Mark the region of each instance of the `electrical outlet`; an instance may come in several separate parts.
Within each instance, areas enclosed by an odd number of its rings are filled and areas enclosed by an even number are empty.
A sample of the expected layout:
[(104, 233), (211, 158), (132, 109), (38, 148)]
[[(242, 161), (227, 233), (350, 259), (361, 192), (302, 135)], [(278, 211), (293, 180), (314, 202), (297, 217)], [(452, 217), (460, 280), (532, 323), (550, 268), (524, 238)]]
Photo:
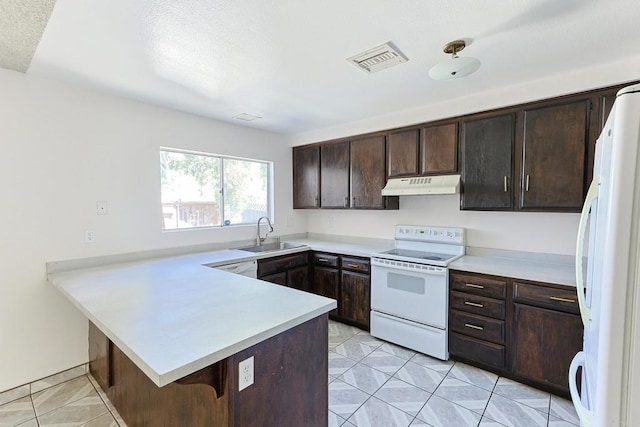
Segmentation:
[(85, 243), (95, 243), (96, 239), (95, 232), (95, 230), (85, 230)]
[(107, 201), (98, 201), (97, 204), (97, 214), (100, 215), (107, 215), (108, 213), (108, 205)]
[(239, 391), (243, 390), (254, 383), (254, 357), (252, 356), (240, 362), (238, 366), (239, 374), (239, 382), (238, 380), (239, 387)]

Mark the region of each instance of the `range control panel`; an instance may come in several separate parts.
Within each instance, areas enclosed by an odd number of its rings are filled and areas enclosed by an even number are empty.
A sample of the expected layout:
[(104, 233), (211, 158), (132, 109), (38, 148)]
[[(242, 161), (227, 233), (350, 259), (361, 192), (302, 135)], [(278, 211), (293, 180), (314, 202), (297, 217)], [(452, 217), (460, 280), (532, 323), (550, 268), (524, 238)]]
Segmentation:
[(426, 242), (430, 242), (450, 244), (461, 245), (465, 245), (465, 228), (443, 227), (405, 225), (396, 225), (395, 240), (408, 240)]

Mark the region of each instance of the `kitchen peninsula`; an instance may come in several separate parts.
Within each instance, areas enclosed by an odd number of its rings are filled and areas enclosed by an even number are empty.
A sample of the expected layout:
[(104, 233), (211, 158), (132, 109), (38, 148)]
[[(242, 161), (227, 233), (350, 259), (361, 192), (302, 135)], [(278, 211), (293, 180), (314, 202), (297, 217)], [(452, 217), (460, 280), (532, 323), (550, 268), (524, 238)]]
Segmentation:
[[(327, 312), (336, 307), (334, 300), (210, 268), (205, 265), (216, 261), (214, 252), (95, 267), (50, 274), (49, 279), (89, 320), (89, 355), (91, 372), (129, 426), (149, 425), (160, 426), (188, 425), (192, 426), (327, 425)], [(255, 383), (239, 391), (239, 363), (253, 356)]]

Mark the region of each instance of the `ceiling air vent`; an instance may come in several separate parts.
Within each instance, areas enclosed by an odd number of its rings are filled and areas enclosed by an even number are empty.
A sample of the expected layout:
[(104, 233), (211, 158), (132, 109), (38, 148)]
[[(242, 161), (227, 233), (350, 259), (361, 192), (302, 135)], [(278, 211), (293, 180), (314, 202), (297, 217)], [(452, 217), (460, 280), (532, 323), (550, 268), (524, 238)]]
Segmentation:
[(394, 46), (390, 41), (386, 43), (349, 58), (347, 60), (355, 65), (359, 68), (367, 73), (373, 73), (396, 65), (408, 61), (407, 57)]

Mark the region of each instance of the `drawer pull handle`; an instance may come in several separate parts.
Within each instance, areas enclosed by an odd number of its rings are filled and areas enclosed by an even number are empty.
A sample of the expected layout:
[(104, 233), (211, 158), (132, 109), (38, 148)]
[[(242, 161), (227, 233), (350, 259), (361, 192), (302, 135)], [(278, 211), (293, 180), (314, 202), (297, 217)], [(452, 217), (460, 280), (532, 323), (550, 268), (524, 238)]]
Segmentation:
[(466, 283), (467, 288), (468, 287), (480, 289), (484, 289), (484, 286), (475, 284)]
[(359, 265), (358, 264), (348, 263), (347, 266), (353, 268), (359, 268)]
[(570, 303), (575, 303), (576, 301), (575, 299), (565, 298), (564, 297), (550, 296), (549, 299), (553, 301), (565, 302)]
[(483, 330), (485, 329), (481, 326), (473, 325), (474, 324), (465, 323), (465, 327), (477, 330)]
[(485, 307), (482, 305), (484, 304), (477, 303), (466, 301), (465, 300), (464, 304), (470, 306), (481, 308)]
[(323, 263), (329, 262), (329, 260), (325, 258), (318, 258), (317, 261)]
[(508, 192), (508, 180), (507, 176), (504, 176), (504, 191), (505, 193)]

